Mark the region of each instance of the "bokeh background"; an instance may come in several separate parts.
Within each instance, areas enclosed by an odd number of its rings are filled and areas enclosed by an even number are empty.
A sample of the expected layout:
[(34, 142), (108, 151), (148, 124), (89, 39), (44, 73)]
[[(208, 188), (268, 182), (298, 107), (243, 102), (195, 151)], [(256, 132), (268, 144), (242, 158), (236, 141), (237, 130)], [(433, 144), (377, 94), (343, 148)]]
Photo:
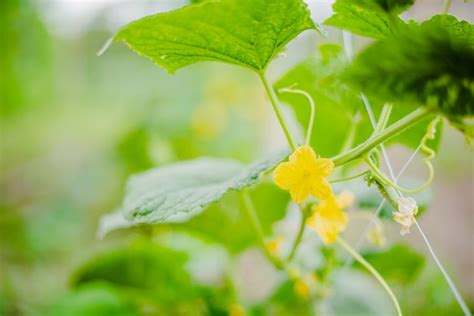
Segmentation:
[[(0, 4), (0, 106), (0, 315), (47, 315), (71, 295), (70, 274), (82, 263), (96, 254), (126, 242), (144, 232), (115, 233), (100, 240), (97, 231), (100, 217), (120, 205), (126, 178), (130, 174), (175, 161), (203, 156), (230, 157), (248, 162), (285, 143), (256, 75), (232, 66), (209, 63), (195, 65), (170, 75), (130, 51), (122, 44), (115, 44), (100, 58), (95, 54), (121, 25), (146, 15), (183, 6), (187, 1), (2, 0)], [(435, 160), (436, 171), (431, 206), (420, 219), (420, 224), (466, 299), (474, 303), (474, 236), (474, 164), (472, 152), (462, 135), (445, 125), (441, 148)], [(422, 315), (421, 311), (438, 310), (425, 315), (457, 315), (456, 304), (417, 233), (413, 233), (405, 240), (426, 256), (425, 267), (418, 281), (404, 290), (402, 300), (412, 313), (406, 315)], [(265, 269), (263, 260), (255, 250), (250, 250), (239, 257), (240, 284), (245, 302), (257, 302), (268, 294), (273, 285), (272, 274)], [(270, 68), (271, 79), (276, 79), (293, 65), (316, 50), (322, 42), (341, 43), (341, 33), (329, 29), (326, 39), (314, 33), (302, 34)], [(442, 0), (418, 0), (405, 17), (422, 20), (442, 10)], [(451, 13), (472, 23), (474, 19), (474, 3), (453, 0)], [(321, 22), (331, 14), (331, 1), (308, 1), (315, 21)], [(366, 279), (355, 274), (346, 277), (355, 289), (363, 288), (371, 305), (383, 304), (377, 301), (381, 294), (365, 288)], [(403, 165), (410, 153), (403, 147), (390, 148), (396, 171)], [(424, 177), (423, 165), (415, 161), (408, 170), (408, 174)], [(281, 226), (293, 228), (294, 215), (290, 210)], [(349, 234), (359, 235), (365, 223), (356, 223)], [(397, 227), (393, 226), (388, 233), (399, 239)], [(213, 270), (209, 262), (201, 270)]]

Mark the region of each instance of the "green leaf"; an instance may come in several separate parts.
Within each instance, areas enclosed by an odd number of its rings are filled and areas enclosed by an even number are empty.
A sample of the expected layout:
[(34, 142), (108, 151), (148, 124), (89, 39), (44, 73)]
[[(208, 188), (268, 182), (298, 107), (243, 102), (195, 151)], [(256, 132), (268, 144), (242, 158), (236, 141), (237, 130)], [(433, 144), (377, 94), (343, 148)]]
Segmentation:
[(149, 242), (138, 242), (131, 245), (108, 251), (93, 258), (84, 264), (72, 275), (71, 283), (74, 288), (92, 283), (104, 283), (126, 291), (128, 295), (132, 295), (153, 298), (159, 298), (160, 302), (170, 303), (180, 299), (184, 300), (195, 295), (196, 290), (190, 277), (184, 267), (187, 261), (187, 255)]
[(418, 25), (413, 23), (393, 37), (376, 42), (363, 51), (345, 73), (345, 77), (355, 86), (361, 89), (365, 92), (386, 102), (405, 102), (414, 103), (418, 106), (429, 106), (438, 110), (450, 118), (457, 118), (474, 115), (474, 58), (473, 25), (458, 21), (453, 17), (446, 17), (437, 16), (428, 22)]
[(179, 222), (187, 220), (192, 217), (211, 204), (218, 201), (229, 191), (239, 191), (246, 187), (257, 183), (261, 175), (268, 170), (272, 169), (288, 155), (290, 151), (286, 150), (246, 166), (234, 160), (203, 158), (181, 162), (159, 168), (140, 174), (131, 177), (127, 184), (126, 194), (122, 209), (126, 218), (136, 223), (148, 223)]
[(333, 6), (335, 14), (325, 21), (324, 24), (342, 29), (347, 30), (359, 35), (376, 38), (383, 38), (391, 35), (393, 30), (405, 24), (397, 15), (405, 10), (413, 4), (414, 0), (399, 0), (395, 1), (385, 0), (337, 0)]
[(60, 316), (64, 315), (79, 316), (87, 315), (90, 316), (117, 315), (130, 316), (139, 315), (139, 311), (125, 301), (121, 296), (116, 289), (109, 285), (103, 284), (90, 284), (79, 289), (63, 297), (54, 304), (46, 311), (45, 315), (50, 316)]
[[(412, 282), (416, 279), (423, 268), (425, 263), (425, 258), (420, 254), (408, 246), (403, 244), (397, 244), (385, 250), (366, 252), (361, 255), (386, 279), (396, 281), (400, 283), (405, 284)], [(355, 266), (366, 271), (366, 269), (356, 262)]]
[(139, 54), (148, 57), (155, 63), (165, 68), (171, 73), (188, 65), (203, 61), (216, 61), (239, 65), (253, 70), (260, 73), (264, 71), (275, 55), (283, 49), (285, 45), (303, 31), (309, 29), (316, 29), (305, 4), (300, 0), (224, 0), (220, 1), (208, 1), (198, 4), (191, 5), (171, 12), (152, 15), (136, 21), (122, 28), (115, 37), (114, 41), (123, 40), (128, 46)]
[[(113, 250), (109, 250), (91, 259), (81, 266), (72, 276), (72, 285), (75, 291), (81, 291), (85, 288), (97, 286), (108, 289), (116, 294), (123, 305), (142, 311), (147, 310), (147, 314), (154, 315), (203, 315), (214, 314), (219, 315), (225, 311), (230, 301), (234, 301), (232, 285), (224, 279), (219, 285), (212, 287), (198, 283), (187, 270), (192, 270), (191, 260), (188, 260), (188, 254), (193, 257), (192, 251), (198, 251), (204, 249), (186, 249), (186, 253), (147, 241), (136, 241), (130, 245), (120, 247)], [(100, 302), (85, 302), (84, 310), (96, 309), (95, 305)], [(104, 313), (99, 315), (117, 314), (122, 315), (122, 313)], [(138, 312), (132, 315), (142, 314)], [(88, 313), (77, 315), (89, 315)], [(104, 309), (101, 303), (100, 308)], [(71, 305), (66, 303), (66, 307)]]
[[(325, 157), (330, 157), (340, 153), (353, 123), (355, 127), (353, 146), (359, 144), (370, 136), (373, 130), (358, 90), (353, 89), (339, 79), (340, 73), (348, 63), (341, 48), (336, 45), (330, 44), (321, 46), (321, 57), (312, 57), (293, 68), (275, 83), (276, 90), (294, 85), (294, 89), (300, 89), (309, 93), (315, 102), (316, 108), (315, 122), (311, 140), (311, 144), (319, 154)], [(426, 130), (427, 126), (432, 118), (430, 117), (400, 134), (390, 139), (387, 143), (400, 143), (413, 149), (417, 147)], [(308, 101), (301, 95), (279, 92), (278, 98), (291, 106), (302, 126), (306, 127), (308, 123), (310, 112)], [(389, 123), (393, 123), (417, 108), (415, 104), (399, 103), (394, 105)], [(380, 114), (383, 104), (375, 99), (370, 99), (371, 106), (376, 117)], [(438, 132), (435, 141), (429, 144), (436, 150), (438, 146), (440, 137)], [(439, 125), (438, 131), (442, 130)]]
[(461, 40), (463, 39), (469, 42), (473, 45), (474, 41), (474, 28), (472, 24), (468, 22), (463, 20), (459, 21), (456, 17), (446, 14), (439, 14), (434, 16), (429, 20), (423, 22), (422, 25), (424, 27), (441, 27), (447, 29), (451, 32), (453, 36), (458, 36)]
[(268, 315), (281, 316), (290, 315), (309, 316), (314, 315), (314, 307), (311, 303), (311, 300), (300, 297), (295, 292), (295, 281), (288, 279), (281, 283), (272, 295), (267, 300), (252, 308), (252, 315)]
[[(232, 253), (237, 253), (257, 243), (257, 241), (254, 230), (249, 224), (249, 220), (242, 210), (243, 207), (242, 202), (237, 192), (225, 194), (222, 200), (209, 206), (201, 213), (195, 216), (185, 223), (170, 224), (174, 229), (179, 230), (190, 231), (210, 241), (223, 245)], [(271, 183), (264, 182), (257, 185), (249, 191), (250, 196), (254, 204), (265, 236), (273, 236), (272, 224), (280, 220), (285, 216), (289, 198), (288, 194)], [(119, 229), (124, 229), (141, 225), (124, 219), (122, 212), (113, 212), (115, 213), (106, 214), (101, 218), (98, 231), (98, 235), (101, 239), (110, 232)]]

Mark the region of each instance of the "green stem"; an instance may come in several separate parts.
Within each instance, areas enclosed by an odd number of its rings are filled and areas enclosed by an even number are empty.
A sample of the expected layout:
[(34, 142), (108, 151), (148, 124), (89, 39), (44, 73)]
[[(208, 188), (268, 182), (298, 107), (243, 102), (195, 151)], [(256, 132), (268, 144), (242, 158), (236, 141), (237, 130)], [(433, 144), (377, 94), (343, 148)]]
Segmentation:
[(392, 105), (388, 104), (384, 104), (380, 117), (375, 128), (374, 127), (374, 131), (373, 135), (375, 135), (381, 133), (386, 127), (388, 123), (390, 116), (392, 108)]
[(383, 278), (372, 265), (368, 262), (360, 255), (348, 244), (341, 238), (338, 238), (337, 241), (341, 246), (353, 256), (355, 260), (356, 260), (368, 270), (377, 280), (382, 286), (389, 295), (395, 306), (398, 315), (401, 316), (402, 312), (398, 301), (396, 297), (389, 286)]
[(346, 152), (331, 158), (335, 165), (339, 166), (352, 161), (360, 157), (364, 154), (368, 152), (375, 147), (379, 145), (388, 139), (398, 134), (406, 129), (412, 125), (416, 124), (430, 114), (430, 108), (423, 107), (414, 111), (406, 116), (400, 120), (391, 125), (387, 128), (378, 134), (368, 139), (363, 143), (356, 147)]
[(293, 259), (295, 255), (299, 245), (302, 239), (304, 233), (307, 216), (306, 217), (306, 213), (302, 208), (301, 210), (301, 218), (300, 225), (297, 236), (293, 244), (292, 248), (288, 257), (287, 260), (289, 262)]
[(444, 1), (443, 12), (444, 14), (448, 14), (452, 1), (453, 0), (446, 0)]
[(278, 99), (274, 91), (264, 74), (262, 73), (263, 74), (259, 74), (261, 80), (265, 88), (267, 94), (271, 102), (274, 111), (282, 128), (287, 140), (290, 147), (293, 152), (296, 148), (295, 144), (289, 131), (280, 110)]
[(243, 208), (246, 213), (255, 232), (257, 239), (259, 245), (264, 254), (267, 258), (277, 269), (281, 270), (285, 268), (284, 263), (278, 258), (272, 255), (267, 248), (265, 244), (263, 230), (259, 219), (256, 212), (255, 208), (249, 195), (246, 190), (242, 190), (240, 195), (242, 203), (244, 207)]
[(392, 190), (392, 194), (389, 190), (390, 188), (381, 182), (377, 179), (374, 181), (377, 187), (377, 188), (383, 197), (388, 201), (390, 205), (396, 209), (398, 208), (397, 198), (398, 198), (393, 192)]

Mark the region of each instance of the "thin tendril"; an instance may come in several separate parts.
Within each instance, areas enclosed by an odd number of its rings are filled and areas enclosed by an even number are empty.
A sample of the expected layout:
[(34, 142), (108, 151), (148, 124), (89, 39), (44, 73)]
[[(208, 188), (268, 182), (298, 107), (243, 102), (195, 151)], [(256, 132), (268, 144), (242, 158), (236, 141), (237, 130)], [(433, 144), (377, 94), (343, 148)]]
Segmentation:
[(310, 144), (312, 133), (314, 122), (315, 116), (315, 112), (316, 110), (314, 101), (310, 94), (305, 91), (297, 89), (292, 89), (293, 86), (285, 88), (279, 89), (280, 92), (284, 92), (288, 93), (299, 94), (305, 96), (309, 102), (310, 107), (311, 111), (307, 129), (305, 141), (305, 144), (308, 145)]
[(368, 262), (348, 244), (341, 238), (338, 238), (337, 241), (341, 246), (353, 256), (355, 260), (356, 260), (368, 270), (376, 279), (382, 286), (388, 294), (393, 302), (399, 316), (401, 316), (402, 312), (398, 301), (395, 295), (389, 286), (383, 278), (372, 265)]
[[(406, 189), (399, 186), (396, 181), (392, 181), (381, 172), (369, 158), (366, 159), (366, 161), (369, 165), (371, 169), (380, 180), (386, 184), (392, 186), (397, 190), (401, 192), (414, 194), (422, 191), (426, 189), (432, 182), (434, 174), (434, 169), (431, 163), (435, 156), (435, 152), (429, 147), (425, 144), (429, 140), (433, 140), (436, 135), (436, 126), (440, 120), (439, 115), (431, 121), (427, 128), (427, 130), (420, 143), (419, 150), (427, 155), (423, 159), (423, 161), (426, 166), (428, 170), (429, 175), (427, 180), (419, 187), (415, 189)], [(395, 178), (393, 174), (391, 178)]]
[(365, 171), (360, 173), (353, 176), (333, 180), (329, 180), (330, 183), (335, 183), (349, 181), (355, 179), (356, 179), (365, 175), (369, 173), (371, 171), (367, 170)]

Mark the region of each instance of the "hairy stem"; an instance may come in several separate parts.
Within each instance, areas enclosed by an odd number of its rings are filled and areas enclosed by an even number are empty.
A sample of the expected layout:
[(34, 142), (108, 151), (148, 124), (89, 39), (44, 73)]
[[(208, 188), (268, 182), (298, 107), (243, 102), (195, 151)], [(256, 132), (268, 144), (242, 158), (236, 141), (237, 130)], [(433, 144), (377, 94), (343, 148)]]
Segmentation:
[(292, 151), (296, 150), (295, 142), (294, 142), (285, 122), (282, 114), (280, 108), (279, 102), (277, 97), (273, 89), (264, 74), (262, 73), (263, 74), (259, 74), (261, 80), (264, 86), (271, 103), (274, 111), (282, 128), (288, 143)]
[(382, 286), (389, 295), (391, 299), (395, 306), (398, 315), (401, 316), (402, 314), (400, 306), (398, 300), (389, 286), (383, 278), (369, 262), (368, 262), (349, 245), (342, 238), (338, 238), (337, 241), (339, 245), (340, 245), (353, 256), (355, 260), (356, 260), (368, 270), (376, 279)]
[(280, 270), (285, 268), (284, 263), (278, 258), (272, 255), (267, 248), (265, 244), (263, 230), (259, 219), (256, 212), (255, 208), (249, 195), (247, 191), (243, 190), (240, 195), (242, 202), (244, 210), (249, 219), (253, 229), (255, 233), (260, 247), (264, 254), (267, 258), (276, 268)]
[(346, 152), (331, 158), (335, 165), (338, 166), (345, 164), (354, 160), (360, 157), (364, 154), (369, 152), (372, 149), (381, 144), (388, 139), (396, 135), (425, 118), (426, 116), (430, 114), (430, 109), (425, 107), (416, 110), (406, 116), (400, 120), (391, 125), (387, 128), (378, 134), (370, 138), (358, 146)]

